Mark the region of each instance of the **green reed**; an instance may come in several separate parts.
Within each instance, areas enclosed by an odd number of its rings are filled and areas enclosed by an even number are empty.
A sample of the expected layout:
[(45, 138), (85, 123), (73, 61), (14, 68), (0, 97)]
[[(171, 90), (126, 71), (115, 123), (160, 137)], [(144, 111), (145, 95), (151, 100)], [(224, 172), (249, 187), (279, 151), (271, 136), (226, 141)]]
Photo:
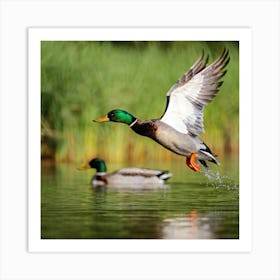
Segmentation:
[(156, 161), (173, 159), (177, 157), (147, 138), (136, 135), (126, 125), (111, 123), (92, 123), (93, 119), (104, 115), (109, 111), (116, 108), (124, 109), (141, 119), (159, 118), (165, 109), (165, 94), (176, 81), (197, 59), (203, 50), (210, 55), (210, 62), (217, 58), (225, 46), (229, 49), (231, 60), (227, 68), (228, 72), (223, 79), (224, 83), (218, 95), (210, 105), (206, 107), (204, 118), (205, 133), (201, 136), (216, 153), (233, 152), (238, 152), (239, 132), (239, 54), (237, 42), (76, 42), (43, 41), (41, 45), (41, 89), (42, 157), (51, 157), (59, 161), (66, 160), (79, 162), (92, 156), (99, 156), (111, 161), (139, 161), (152, 160)]

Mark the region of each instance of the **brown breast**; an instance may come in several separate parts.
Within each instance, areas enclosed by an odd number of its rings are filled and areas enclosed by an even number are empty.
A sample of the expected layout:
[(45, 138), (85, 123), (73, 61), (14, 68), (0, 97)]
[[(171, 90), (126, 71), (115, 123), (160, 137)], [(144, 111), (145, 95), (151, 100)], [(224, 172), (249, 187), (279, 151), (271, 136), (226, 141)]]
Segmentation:
[(137, 120), (137, 121), (132, 127), (131, 125), (131, 129), (137, 133), (138, 134), (149, 137), (150, 138), (155, 139), (155, 136), (157, 128), (156, 121), (154, 120), (145, 121), (141, 121)]

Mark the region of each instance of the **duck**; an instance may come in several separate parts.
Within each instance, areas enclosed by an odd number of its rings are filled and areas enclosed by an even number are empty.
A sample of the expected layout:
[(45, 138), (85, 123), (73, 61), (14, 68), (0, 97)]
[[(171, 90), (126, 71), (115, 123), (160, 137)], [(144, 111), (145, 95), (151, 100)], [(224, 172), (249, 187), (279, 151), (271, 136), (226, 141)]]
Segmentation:
[(121, 109), (115, 109), (108, 112), (106, 116), (94, 119), (93, 122), (109, 122), (107, 121), (122, 123), (127, 125), (136, 133), (150, 138), (165, 148), (176, 154), (186, 157), (186, 165), (192, 170), (196, 172), (201, 172), (201, 165), (208, 169), (207, 161), (219, 165), (219, 163), (210, 149), (198, 136), (205, 132), (203, 121), (204, 109), (216, 96), (223, 83), (220, 79), (227, 73), (226, 67), (230, 60), (229, 51), (224, 48), (220, 55), (212, 64), (208, 65), (209, 55), (205, 58), (203, 49), (201, 55), (191, 67), (177, 81), (169, 90), (166, 95), (166, 103), (165, 110), (160, 118), (142, 121), (126, 111)]
[(88, 162), (84, 165), (77, 169), (84, 170), (92, 168), (97, 170), (92, 178), (91, 183), (93, 187), (98, 186), (114, 186), (118, 187), (125, 186), (135, 187), (144, 186), (150, 186), (163, 185), (172, 175), (169, 171), (157, 170), (146, 168), (128, 167), (117, 170), (111, 173), (107, 173), (107, 168), (104, 160), (100, 158), (94, 158)]

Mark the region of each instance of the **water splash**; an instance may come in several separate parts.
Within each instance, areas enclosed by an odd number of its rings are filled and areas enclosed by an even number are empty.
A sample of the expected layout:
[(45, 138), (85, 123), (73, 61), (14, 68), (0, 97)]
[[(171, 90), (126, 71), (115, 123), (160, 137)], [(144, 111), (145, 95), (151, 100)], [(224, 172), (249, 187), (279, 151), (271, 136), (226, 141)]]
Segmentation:
[(217, 188), (224, 188), (228, 190), (236, 190), (240, 187), (239, 186), (238, 182), (231, 177), (227, 175), (221, 175), (219, 171), (213, 171), (210, 169), (205, 169), (203, 172), (203, 174), (207, 179), (208, 177), (209, 181), (207, 184), (207, 186), (211, 186)]

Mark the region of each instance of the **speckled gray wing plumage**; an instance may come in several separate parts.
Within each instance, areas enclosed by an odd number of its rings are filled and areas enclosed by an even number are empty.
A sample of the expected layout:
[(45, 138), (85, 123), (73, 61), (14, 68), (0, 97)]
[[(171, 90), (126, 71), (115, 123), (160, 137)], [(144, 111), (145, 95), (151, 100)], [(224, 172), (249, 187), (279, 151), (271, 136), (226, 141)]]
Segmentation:
[[(115, 172), (117, 173), (124, 176), (136, 176), (151, 177), (155, 176), (161, 178), (162, 175), (164, 174), (168, 174), (168, 172), (166, 171), (149, 169), (147, 168), (141, 168), (132, 167), (128, 168), (124, 168), (117, 171)], [(172, 175), (169, 172), (170, 176)]]
[(201, 56), (194, 64), (170, 89), (167, 94), (167, 104), (166, 111), (160, 120), (168, 124), (181, 133), (190, 134), (197, 136), (204, 132), (203, 117), (204, 106), (211, 102), (216, 95), (223, 82), (219, 80), (226, 74), (226, 70), (224, 70), (230, 59), (228, 51), (225, 48), (219, 58), (207, 67), (206, 67), (208, 60), (208, 56), (204, 60), (204, 51)]

